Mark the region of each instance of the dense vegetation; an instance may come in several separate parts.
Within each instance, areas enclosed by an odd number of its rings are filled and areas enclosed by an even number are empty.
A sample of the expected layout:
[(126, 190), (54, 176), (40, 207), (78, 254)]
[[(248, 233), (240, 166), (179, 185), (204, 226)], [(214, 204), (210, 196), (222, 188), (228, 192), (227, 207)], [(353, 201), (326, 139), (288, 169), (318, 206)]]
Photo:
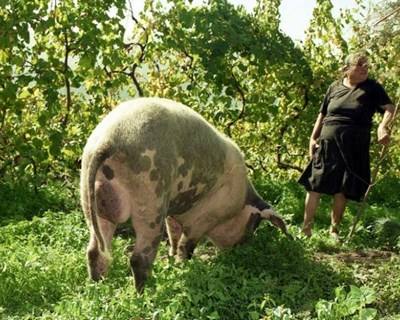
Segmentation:
[[(400, 319), (400, 217), (400, 155), (399, 130), (393, 130), (393, 141), (354, 237), (347, 243), (335, 243), (328, 236), (330, 198), (324, 198), (318, 214), (313, 238), (304, 240), (299, 231), (302, 219), (304, 191), (295, 183), (300, 171), (306, 165), (308, 139), (323, 95), (328, 85), (337, 78), (343, 57), (352, 50), (367, 49), (372, 63), (371, 74), (383, 84), (394, 101), (399, 100), (400, 34), (398, 12), (375, 25), (376, 21), (399, 8), (399, 0), (386, 1), (371, 8), (366, 0), (357, 0), (358, 10), (343, 12), (337, 19), (332, 16), (331, 0), (318, 0), (304, 43), (295, 43), (279, 30), (279, 0), (259, 0), (251, 13), (224, 0), (206, 1), (200, 7), (183, 0), (157, 2), (147, 0), (143, 11), (137, 16), (125, 0), (79, 1), (13, 0), (0, 3), (0, 318), (11, 319), (346, 319)], [(197, 250), (194, 259), (184, 264), (177, 264), (167, 257), (165, 243), (161, 248), (151, 279), (143, 296), (136, 296), (125, 253), (134, 238), (121, 233), (114, 241), (115, 255), (110, 277), (97, 285), (87, 280), (84, 253), (88, 238), (88, 232), (79, 209), (78, 183), (81, 151), (88, 135), (101, 118), (119, 102), (135, 96), (159, 96), (181, 101), (199, 112), (223, 132), (233, 138), (245, 153), (250, 175), (260, 191), (287, 220), (296, 241), (288, 240), (268, 225), (263, 225), (250, 243), (221, 253), (205, 241)], [(358, 206), (352, 202), (346, 210), (343, 235), (349, 230)], [(380, 147), (373, 143), (372, 156), (374, 167)]]

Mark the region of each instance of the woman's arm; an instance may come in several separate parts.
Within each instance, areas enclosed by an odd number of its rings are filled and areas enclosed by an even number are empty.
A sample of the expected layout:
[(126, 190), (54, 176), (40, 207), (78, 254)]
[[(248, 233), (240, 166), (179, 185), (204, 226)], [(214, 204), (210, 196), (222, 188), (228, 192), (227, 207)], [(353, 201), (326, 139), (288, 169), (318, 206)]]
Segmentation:
[(314, 125), (312, 133), (310, 138), (309, 147), (309, 155), (311, 160), (316, 148), (319, 146), (318, 143), (318, 139), (320, 135), (322, 127), (322, 123), (325, 116), (321, 113), (319, 113), (319, 114)]
[(388, 126), (390, 122), (393, 117), (395, 108), (392, 104), (388, 104), (382, 107), (385, 109), (385, 112), (382, 120), (378, 127), (377, 134), (378, 132), (378, 142), (382, 144), (386, 145), (389, 143), (390, 139), (390, 130)]

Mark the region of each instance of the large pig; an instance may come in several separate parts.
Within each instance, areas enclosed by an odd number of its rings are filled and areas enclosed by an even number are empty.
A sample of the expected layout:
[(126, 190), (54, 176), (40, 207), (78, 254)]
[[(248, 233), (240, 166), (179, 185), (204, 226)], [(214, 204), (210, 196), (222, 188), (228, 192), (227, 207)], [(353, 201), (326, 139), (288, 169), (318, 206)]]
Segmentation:
[(81, 202), (90, 231), (90, 240), (87, 250), (88, 268), (91, 279), (98, 280), (106, 274), (111, 257), (111, 241), (117, 225), (130, 219), (136, 235), (136, 240), (130, 263), (135, 279), (136, 289), (141, 292), (156, 255), (166, 225), (171, 247), (170, 252), (179, 259), (189, 258), (199, 240), (206, 235), (219, 247), (230, 247), (243, 241), (258, 225), (262, 219), (267, 219), (286, 233), (285, 223), (257, 193), (247, 177), (244, 159), (238, 147), (209, 124), (197, 113), (182, 104), (165, 99), (155, 98), (139, 98), (121, 104), (103, 119), (90, 136), (83, 152), (81, 178)]

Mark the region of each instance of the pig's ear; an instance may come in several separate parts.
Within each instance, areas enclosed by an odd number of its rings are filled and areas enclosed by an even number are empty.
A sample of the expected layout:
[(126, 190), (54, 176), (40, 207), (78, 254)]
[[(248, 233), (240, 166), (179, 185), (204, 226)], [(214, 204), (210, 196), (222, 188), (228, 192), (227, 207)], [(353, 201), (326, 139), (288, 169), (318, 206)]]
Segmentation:
[(290, 234), (288, 232), (284, 220), (271, 209), (265, 209), (260, 212), (261, 219), (262, 218), (268, 220), (276, 227), (280, 229), (284, 234), (290, 238), (292, 238)]

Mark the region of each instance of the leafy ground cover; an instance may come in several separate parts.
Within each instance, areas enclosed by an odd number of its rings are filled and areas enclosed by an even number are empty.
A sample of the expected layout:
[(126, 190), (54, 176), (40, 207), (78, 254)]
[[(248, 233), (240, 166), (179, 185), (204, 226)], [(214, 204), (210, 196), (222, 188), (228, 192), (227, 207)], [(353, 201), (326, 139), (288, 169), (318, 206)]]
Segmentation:
[[(393, 239), (393, 230), (397, 232), (395, 220), (396, 209), (370, 206), (365, 214), (371, 222), (374, 216), (392, 223), (390, 232), (385, 230), (384, 223), (362, 224), (351, 243), (337, 243), (330, 239), (327, 230), (328, 215), (321, 213), (329, 208), (328, 199), (323, 201), (312, 238), (308, 239), (301, 236), (299, 229), (302, 209), (296, 188), (288, 183), (276, 197), (276, 206), (291, 224), (290, 231), (296, 240), (289, 240), (268, 224), (263, 224), (250, 242), (226, 251), (219, 251), (206, 240), (197, 248), (193, 259), (185, 263), (177, 263), (167, 255), (167, 244), (162, 242), (152, 275), (142, 296), (136, 294), (128, 265), (127, 253), (134, 240), (131, 236), (122, 233), (114, 239), (114, 259), (108, 278), (100, 283), (93, 283), (87, 279), (85, 260), (85, 249), (89, 233), (79, 210), (45, 212), (41, 217), (4, 224), (0, 229), (0, 318), (5, 319), (400, 319), (400, 258), (398, 254), (398, 237)], [(349, 227), (355, 206), (350, 206), (344, 224), (344, 230)]]

